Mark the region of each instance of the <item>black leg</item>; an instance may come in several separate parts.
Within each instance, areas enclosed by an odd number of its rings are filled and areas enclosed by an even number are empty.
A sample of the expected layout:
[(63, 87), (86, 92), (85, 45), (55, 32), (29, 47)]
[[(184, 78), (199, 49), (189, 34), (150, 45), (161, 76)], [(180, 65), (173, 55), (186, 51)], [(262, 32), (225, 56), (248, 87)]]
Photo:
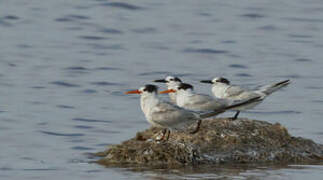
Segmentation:
[(164, 139), (167, 132), (167, 129), (166, 128), (162, 130), (162, 137), (158, 140), (161, 141)]
[(241, 111), (237, 111), (234, 117), (232, 117), (232, 120), (236, 120), (237, 119), (240, 112)]
[(167, 142), (170, 136), (171, 131), (169, 130), (168, 129), (168, 134), (166, 138), (166, 140)]
[(168, 140), (170, 136), (170, 132), (171, 134), (170, 130), (169, 130), (166, 128), (162, 130), (162, 137), (159, 139), (155, 141), (164, 141), (162, 140), (168, 141)]
[(200, 128), (201, 122), (203, 121), (199, 120), (198, 119), (197, 125), (194, 131), (190, 132), (190, 134), (194, 134), (198, 132)]

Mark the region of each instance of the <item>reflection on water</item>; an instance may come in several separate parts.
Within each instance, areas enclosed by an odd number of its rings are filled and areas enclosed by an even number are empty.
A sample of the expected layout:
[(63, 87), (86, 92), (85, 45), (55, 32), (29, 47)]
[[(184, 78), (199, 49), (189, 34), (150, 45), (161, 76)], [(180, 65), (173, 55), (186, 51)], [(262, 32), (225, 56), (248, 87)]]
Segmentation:
[(206, 166), (202, 165), (198, 167), (187, 167), (176, 169), (167, 169), (162, 168), (158, 169), (154, 169), (142, 167), (136, 167), (122, 168), (128, 172), (130, 176), (131, 173), (141, 173), (144, 179), (154, 180), (157, 179), (161, 179), (165, 180), (172, 179), (236, 179), (290, 179), (285, 176), (293, 173), (306, 173), (309, 171), (313, 170), (319, 174), (317, 175), (322, 175), (323, 168), (322, 164), (312, 165), (283, 165), (285, 164), (277, 165), (257, 165), (253, 164), (245, 165), (241, 164), (232, 166), (228, 165), (224, 165)]
[[(236, 179), (319, 179), (323, 173), (321, 165), (303, 166), (267, 166), (255, 165), (247, 167), (205, 167), (164, 170), (130, 170), (126, 168), (106, 168), (90, 163), (93, 159), (84, 154), (102, 151), (108, 145), (119, 143), (135, 135), (137, 131), (150, 127), (140, 110), (138, 97), (123, 96), (127, 89), (134, 89), (170, 74), (179, 76), (186, 82), (194, 84), (196, 91), (210, 94), (210, 87), (200, 84), (199, 80), (222, 76), (229, 78), (232, 82), (252, 89), (258, 86), (288, 78), (292, 80), (291, 85), (267, 98), (265, 102), (249, 112), (243, 113), (244, 117), (282, 123), (294, 136), (302, 136), (322, 143), (322, 82), (322, 55), (323, 4), (318, 0), (289, 2), (259, 1), (238, 2), (234, 1), (167, 1), (155, 2), (144, 0), (129, 2), (121, 2), (102, 0), (87, 0), (75, 1), (56, 0), (29, 2), (10, 0), (0, 6), (0, 64), (0, 92), (1, 96), (0, 113), (0, 140), (4, 148), (0, 152), (0, 179), (45, 179), (56, 178), (75, 179), (105, 179), (109, 177), (116, 179), (215, 179), (219, 178)], [(221, 116), (231, 116), (231, 111)]]

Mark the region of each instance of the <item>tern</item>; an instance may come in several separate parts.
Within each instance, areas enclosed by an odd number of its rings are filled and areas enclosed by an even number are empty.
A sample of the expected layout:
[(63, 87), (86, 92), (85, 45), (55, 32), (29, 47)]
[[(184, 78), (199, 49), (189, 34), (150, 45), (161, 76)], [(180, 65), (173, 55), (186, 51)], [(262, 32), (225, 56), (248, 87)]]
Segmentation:
[(140, 102), (141, 108), (148, 122), (154, 126), (164, 128), (161, 140), (163, 140), (168, 131), (168, 134), (165, 140), (168, 140), (171, 130), (183, 130), (197, 121), (196, 129), (190, 133), (195, 133), (199, 130), (202, 119), (217, 115), (223, 112), (228, 109), (237, 107), (238, 106), (245, 105), (245, 103), (251, 103), (248, 101), (257, 101), (259, 98), (254, 98), (245, 102), (221, 109), (203, 114), (187, 110), (183, 108), (177, 106), (169, 102), (164, 101), (158, 98), (158, 87), (154, 85), (148, 84), (143, 87), (139, 88), (139, 89), (126, 92), (126, 94), (141, 94)]
[(222, 98), (230, 100), (244, 100), (256, 97), (261, 96), (261, 97), (260, 101), (254, 103), (248, 104), (245, 106), (241, 106), (238, 108), (236, 113), (232, 119), (237, 119), (238, 115), (239, 115), (240, 111), (253, 108), (254, 107), (263, 101), (267, 96), (280, 89), (290, 84), (290, 80), (286, 80), (260, 87), (259, 89), (255, 90), (248, 90), (236, 85), (231, 85), (229, 80), (225, 78), (221, 77), (215, 77), (214, 79), (210, 80), (203, 80), (199, 82), (204, 83), (208, 83), (212, 84), (212, 92), (214, 96), (218, 98)]
[(194, 92), (194, 87), (190, 84), (185, 83), (181, 83), (174, 88), (175, 89), (170, 89), (163, 91), (160, 92), (160, 94), (169, 93), (177, 93), (176, 98), (176, 104), (180, 107), (190, 110), (197, 111), (216, 111), (237, 103), (241, 103), (243, 101), (234, 101), (226, 99), (218, 98), (214, 97), (204, 94), (199, 94)]
[[(177, 77), (172, 76), (168, 76), (164, 79), (155, 80), (154, 82), (165, 83), (166, 83), (167, 88), (170, 89), (174, 89), (183, 82)], [(176, 92), (174, 93), (169, 93), (169, 97), (172, 103), (176, 104), (176, 97), (177, 93)]]

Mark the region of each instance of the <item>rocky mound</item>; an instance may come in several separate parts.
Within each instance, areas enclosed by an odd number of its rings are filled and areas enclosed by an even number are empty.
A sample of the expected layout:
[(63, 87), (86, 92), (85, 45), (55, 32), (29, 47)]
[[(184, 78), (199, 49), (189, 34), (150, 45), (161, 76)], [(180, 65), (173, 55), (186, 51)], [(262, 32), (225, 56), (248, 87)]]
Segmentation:
[(238, 119), (234, 121), (224, 118), (216, 118), (203, 121), (199, 132), (195, 134), (191, 134), (183, 132), (172, 132), (168, 141), (155, 142), (155, 136), (162, 130), (153, 127), (142, 132), (138, 132), (136, 137), (126, 141), (119, 145), (110, 146), (108, 150), (96, 154), (102, 157), (104, 157), (97, 162), (107, 166), (127, 166), (131, 165), (150, 166), (163, 166), (168, 167), (203, 164), (238, 163), (307, 163), (322, 162), (323, 158), (323, 145), (317, 144), (310, 140), (298, 137), (292, 137), (288, 132), (286, 128), (277, 123), (273, 124), (263, 121), (243, 119)]

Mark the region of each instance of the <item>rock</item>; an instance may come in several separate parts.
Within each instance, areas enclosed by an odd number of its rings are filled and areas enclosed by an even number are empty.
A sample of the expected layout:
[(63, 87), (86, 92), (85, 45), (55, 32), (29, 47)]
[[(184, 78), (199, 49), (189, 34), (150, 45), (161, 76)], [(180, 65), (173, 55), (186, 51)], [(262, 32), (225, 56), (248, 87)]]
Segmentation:
[(159, 142), (154, 139), (156, 134), (160, 133), (161, 129), (152, 127), (142, 132), (138, 132), (135, 137), (122, 143), (122, 144), (110, 146), (108, 150), (95, 154), (102, 157), (97, 163), (108, 166), (138, 166), (171, 167), (191, 165), (204, 165), (228, 163), (307, 163), (322, 162), (323, 158), (323, 145), (317, 144), (310, 140), (298, 137), (294, 137), (289, 134), (286, 128), (277, 123), (273, 124), (263, 121), (243, 119), (238, 119), (234, 121), (226, 118), (216, 118), (212, 119), (203, 120), (200, 130), (195, 134), (190, 134), (186, 132), (172, 132), (168, 141), (163, 141)]

